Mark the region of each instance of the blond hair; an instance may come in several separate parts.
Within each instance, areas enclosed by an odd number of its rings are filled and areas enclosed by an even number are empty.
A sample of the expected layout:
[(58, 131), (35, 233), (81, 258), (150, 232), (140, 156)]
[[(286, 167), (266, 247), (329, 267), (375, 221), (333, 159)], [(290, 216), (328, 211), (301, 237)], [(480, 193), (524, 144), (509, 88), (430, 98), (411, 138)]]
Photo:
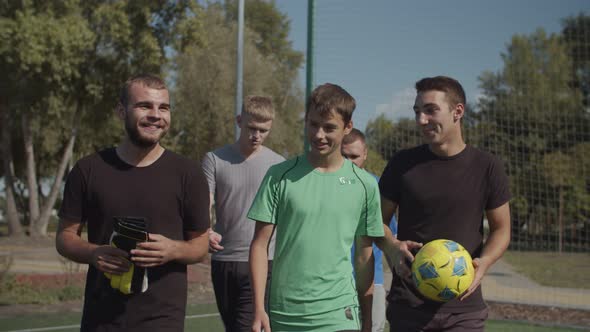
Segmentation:
[(345, 145), (353, 143), (358, 140), (359, 141), (364, 145), (362, 146), (366, 146), (366, 138), (363, 132), (362, 132), (356, 128), (353, 128), (349, 134), (345, 135), (342, 141), (342, 145)]
[(242, 109), (242, 115), (247, 115), (253, 119), (259, 121), (265, 122), (274, 119), (275, 113), (274, 107), (272, 101), (270, 97), (255, 95), (249, 95), (244, 98)]

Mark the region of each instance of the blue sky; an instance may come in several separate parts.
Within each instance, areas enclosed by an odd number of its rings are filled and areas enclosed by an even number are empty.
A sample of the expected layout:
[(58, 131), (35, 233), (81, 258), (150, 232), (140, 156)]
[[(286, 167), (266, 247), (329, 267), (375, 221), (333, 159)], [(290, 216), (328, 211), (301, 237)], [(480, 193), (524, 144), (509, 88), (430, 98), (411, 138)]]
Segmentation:
[[(560, 32), (562, 18), (582, 12), (590, 13), (590, 0), (512, 0), (478, 1), (472, 0), (436, 1), (403, 1), (381, 0), (368, 1), (350, 0), (316, 0), (315, 69), (314, 85), (329, 82), (339, 84), (352, 94), (357, 101), (357, 109), (353, 118), (356, 128), (364, 129), (367, 122), (378, 115), (384, 113), (393, 118), (413, 116), (411, 108), (415, 95), (413, 84), (422, 77), (440, 75), (452, 76), (460, 81), (466, 90), (468, 102), (475, 103), (480, 93), (477, 77), (484, 71), (499, 71), (502, 67), (501, 55), (514, 34), (529, 34), (542, 27), (548, 32)], [(277, 7), (291, 19), (291, 39), (296, 50), (306, 51), (307, 23), (307, 0), (276, 0)], [(305, 86), (305, 67), (300, 70), (301, 86)]]

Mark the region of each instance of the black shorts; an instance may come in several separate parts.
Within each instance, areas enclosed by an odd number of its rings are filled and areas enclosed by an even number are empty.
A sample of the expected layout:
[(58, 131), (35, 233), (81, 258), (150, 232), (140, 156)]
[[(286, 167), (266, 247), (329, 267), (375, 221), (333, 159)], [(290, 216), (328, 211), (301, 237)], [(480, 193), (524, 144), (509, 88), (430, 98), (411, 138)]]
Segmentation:
[[(249, 262), (231, 262), (217, 261), (213, 260), (211, 263), (211, 272), (213, 285), (218, 309), (224, 324), (225, 330), (229, 332), (238, 331), (251, 331), (254, 311), (253, 304), (253, 296), (249, 273)], [(267, 289), (265, 293), (265, 307), (268, 303), (268, 288), (270, 284), (272, 261), (269, 261), (267, 281)]]
[(457, 313), (432, 313), (423, 311), (409, 307), (398, 305), (392, 305), (390, 304), (387, 309), (387, 316), (390, 326), (390, 332), (403, 332), (410, 331), (414, 332), (425, 331), (465, 332), (483, 332), (489, 309), (487, 308), (477, 311)]

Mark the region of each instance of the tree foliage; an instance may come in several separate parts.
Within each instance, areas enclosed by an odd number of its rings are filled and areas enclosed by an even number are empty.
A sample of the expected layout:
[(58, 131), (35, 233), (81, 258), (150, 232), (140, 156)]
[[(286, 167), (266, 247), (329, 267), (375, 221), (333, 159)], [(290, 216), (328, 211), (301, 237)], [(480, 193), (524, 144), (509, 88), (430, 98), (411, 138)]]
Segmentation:
[[(144, 72), (162, 75), (168, 78), (174, 99), (173, 131), (165, 139), (164, 146), (196, 158), (204, 152), (233, 138), (233, 117), (235, 85), (235, 44), (236, 26), (232, 3), (160, 0), (156, 1), (62, 0), (0, 2), (0, 68), (7, 78), (0, 82), (0, 111), (2, 115), (2, 161), (0, 171), (8, 187), (6, 207), (11, 220), (24, 216), (15, 226), (25, 223), (32, 234), (44, 234), (68, 165), (78, 158), (118, 143), (123, 133), (122, 126), (113, 114), (122, 83), (133, 74)], [(302, 62), (302, 54), (292, 49), (288, 36), (290, 22), (276, 7), (274, 2), (252, 1), (247, 4), (247, 20), (245, 72), (245, 92), (273, 96), (278, 112), (270, 145), (283, 154), (291, 154), (301, 150), (301, 140), (291, 139), (301, 134), (302, 94), (297, 87), (297, 71)], [(17, 227), (10, 227), (12, 233), (23, 232)]]
[[(144, 5), (139, 2), (85, 1), (55, 1), (11, 2), (0, 7), (0, 35), (4, 41), (0, 47), (0, 67), (9, 79), (3, 80), (0, 95), (0, 108), (9, 115), (12, 141), (9, 146), (3, 146), (3, 155), (10, 153), (15, 166), (13, 173), (3, 169), (5, 178), (14, 176), (13, 186), (19, 195), (20, 209), (32, 234), (45, 234), (50, 214), (59, 192), (66, 167), (73, 153), (80, 156), (113, 144), (122, 134), (110, 113), (116, 102), (120, 84), (133, 73), (142, 72), (161, 73), (166, 60), (164, 50), (170, 26), (167, 22), (176, 22), (162, 19), (182, 3), (162, 1)], [(75, 138), (79, 135), (82, 139), (78, 141), (74, 152)], [(27, 190), (18, 190), (24, 185)], [(42, 190), (49, 187), (50, 191)]]
[(516, 236), (520, 235), (521, 230), (528, 229), (547, 233), (558, 231), (560, 250), (562, 246), (564, 223), (573, 228), (580, 222), (588, 222), (589, 215), (581, 216), (566, 206), (575, 206), (587, 196), (587, 178), (577, 178), (572, 167), (581, 158), (581, 154), (571, 153), (590, 140), (590, 119), (585, 107), (579, 72), (574, 69), (568, 40), (561, 35), (548, 35), (541, 29), (530, 35), (517, 35), (512, 38), (506, 52), (502, 54), (504, 68), (498, 73), (484, 72), (480, 78), (483, 96), (480, 100), (480, 134), (476, 139), (478, 145), (501, 156), (507, 163), (515, 203), (512, 208)]
[[(504, 162), (510, 178), (514, 244), (526, 246), (525, 240), (541, 237), (555, 237), (558, 249), (565, 249), (566, 237), (570, 243), (589, 240), (580, 238), (578, 230), (590, 230), (590, 175), (589, 171), (590, 121), (589, 101), (590, 91), (590, 43), (587, 38), (590, 28), (590, 17), (583, 13), (563, 20), (563, 31), (559, 34), (547, 34), (542, 28), (529, 35), (514, 35), (501, 55), (504, 67), (497, 72), (483, 72), (479, 78), (482, 95), (475, 106), (467, 105), (466, 113), (462, 121), (463, 133), (467, 142), (498, 155)], [(414, 121), (409, 119), (391, 120), (382, 115), (368, 122), (366, 130), (368, 145), (387, 160), (399, 150), (420, 144), (420, 139)]]
[(568, 54), (572, 62), (573, 78), (570, 83), (574, 89), (579, 89), (583, 96), (583, 101), (586, 108), (590, 107), (590, 43), (588, 40), (588, 34), (590, 30), (590, 16), (582, 13), (578, 15), (565, 18), (562, 23), (563, 27), (562, 31), (562, 35), (568, 51)]
[(367, 137), (367, 143), (369, 147), (379, 153), (385, 160), (389, 160), (394, 155), (401, 150), (416, 146), (421, 142), (420, 134), (416, 129), (416, 122), (412, 119), (404, 118), (400, 119), (396, 122), (392, 121), (383, 114), (368, 122), (365, 133)]
[[(201, 44), (187, 49), (176, 60), (178, 76), (175, 98), (174, 142), (178, 145), (182, 153), (199, 160), (206, 152), (234, 141), (235, 105), (236, 23), (228, 11), (230, 7), (211, 4), (203, 9), (201, 20), (207, 28), (201, 36)], [(302, 126), (301, 115), (303, 111), (302, 93), (296, 84), (296, 71), (285, 64), (281, 54), (293, 54), (287, 50), (271, 54), (265, 54), (268, 33), (263, 34), (250, 29), (260, 17), (245, 15), (244, 62), (243, 84), (244, 95), (259, 94), (272, 96), (276, 111), (276, 115), (270, 137), (267, 142), (270, 147), (279, 153), (287, 156), (300, 152), (302, 147)], [(246, 13), (256, 12), (257, 5), (272, 11), (274, 16), (280, 16), (272, 3), (248, 1)], [(265, 24), (260, 29), (285, 29), (288, 33), (288, 26)]]
[(386, 166), (387, 162), (382, 157), (379, 153), (374, 150), (369, 148), (367, 155), (367, 159), (364, 166), (367, 171), (378, 176), (381, 176)]

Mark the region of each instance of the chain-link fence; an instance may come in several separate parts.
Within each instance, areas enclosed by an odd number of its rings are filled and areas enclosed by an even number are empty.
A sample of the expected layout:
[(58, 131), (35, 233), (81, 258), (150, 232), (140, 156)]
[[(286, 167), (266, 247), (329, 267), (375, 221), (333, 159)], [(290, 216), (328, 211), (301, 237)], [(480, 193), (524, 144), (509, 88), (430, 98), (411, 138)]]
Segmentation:
[[(464, 136), (467, 143), (493, 153), (504, 161), (509, 178), (512, 195), (511, 205), (512, 237), (508, 255), (513, 263), (511, 271), (516, 270), (534, 255), (561, 253), (576, 262), (563, 268), (585, 275), (578, 284), (548, 284), (566, 288), (580, 288), (579, 292), (568, 293), (564, 300), (556, 301), (562, 295), (540, 287), (541, 299), (528, 301), (543, 304), (580, 305), (590, 311), (587, 288), (590, 269), (590, 156), (590, 14), (580, 13), (572, 9), (571, 15), (556, 19), (559, 27), (550, 32), (541, 27), (531, 27), (525, 31), (514, 31), (494, 53), (501, 62), (499, 68), (490, 68), (484, 63), (474, 77), (462, 77), (463, 73), (460, 69), (446, 68), (441, 72), (428, 72), (429, 68), (437, 68), (425, 63), (403, 93), (392, 94), (407, 109), (406, 113), (380, 112), (379, 107), (366, 101), (375, 99), (371, 92), (361, 95), (354, 95), (355, 82), (350, 83), (352, 92), (359, 104), (370, 106), (357, 110), (354, 119), (366, 133), (372, 153), (384, 162), (373, 165), (373, 171), (379, 174), (379, 168), (399, 150), (421, 144), (421, 138), (412, 115), (412, 107), (415, 95), (411, 84), (425, 76), (449, 75), (465, 83), (476, 82), (477, 90), (465, 86), (468, 93), (467, 111), (462, 124)], [(408, 27), (389, 22), (387, 26), (392, 28), (391, 39), (384, 38), (383, 31), (371, 31), (371, 27), (383, 29), (380, 12), (388, 9), (375, 5), (370, 10), (374, 13), (365, 34), (346, 34), (345, 24), (358, 19), (356, 13), (368, 10), (365, 4), (347, 2), (316, 1), (315, 13), (314, 83), (333, 82), (351, 82), (350, 77), (360, 76), (355, 71), (368, 66), (339, 70), (346, 57), (358, 53), (355, 49), (365, 44), (364, 38), (382, 38), (381, 43), (397, 43), (401, 37), (395, 30), (408, 31)], [(422, 53), (431, 53), (431, 62), (445, 63), (445, 58), (438, 55), (431, 41), (445, 34), (445, 25), (441, 23), (441, 30), (422, 37), (422, 43), (415, 43), (416, 61), (420, 61)], [(357, 63), (381, 61), (373, 55), (377, 50), (363, 49), (365, 56), (358, 57)], [(392, 62), (380, 64), (384, 68), (399, 67), (397, 72), (402, 73), (409, 64)], [(471, 52), (463, 52), (463, 59), (447, 59), (449, 64), (467, 62), (474, 56)], [(372, 88), (362, 91), (377, 91), (380, 87), (371, 85), (383, 80), (366, 80), (361, 83)], [(519, 295), (518, 284), (500, 291)], [(505, 294), (504, 299), (522, 301), (527, 295), (512, 296)], [(539, 264), (550, 263), (548, 255), (546, 260), (540, 259)], [(456, 45), (448, 44), (449, 48), (461, 45), (459, 37)], [(495, 20), (502, 22), (504, 18), (499, 16)], [(408, 39), (416, 36), (408, 32)], [(491, 13), (481, 12), (482, 17)], [(529, 15), (541, 15), (532, 11)]]

